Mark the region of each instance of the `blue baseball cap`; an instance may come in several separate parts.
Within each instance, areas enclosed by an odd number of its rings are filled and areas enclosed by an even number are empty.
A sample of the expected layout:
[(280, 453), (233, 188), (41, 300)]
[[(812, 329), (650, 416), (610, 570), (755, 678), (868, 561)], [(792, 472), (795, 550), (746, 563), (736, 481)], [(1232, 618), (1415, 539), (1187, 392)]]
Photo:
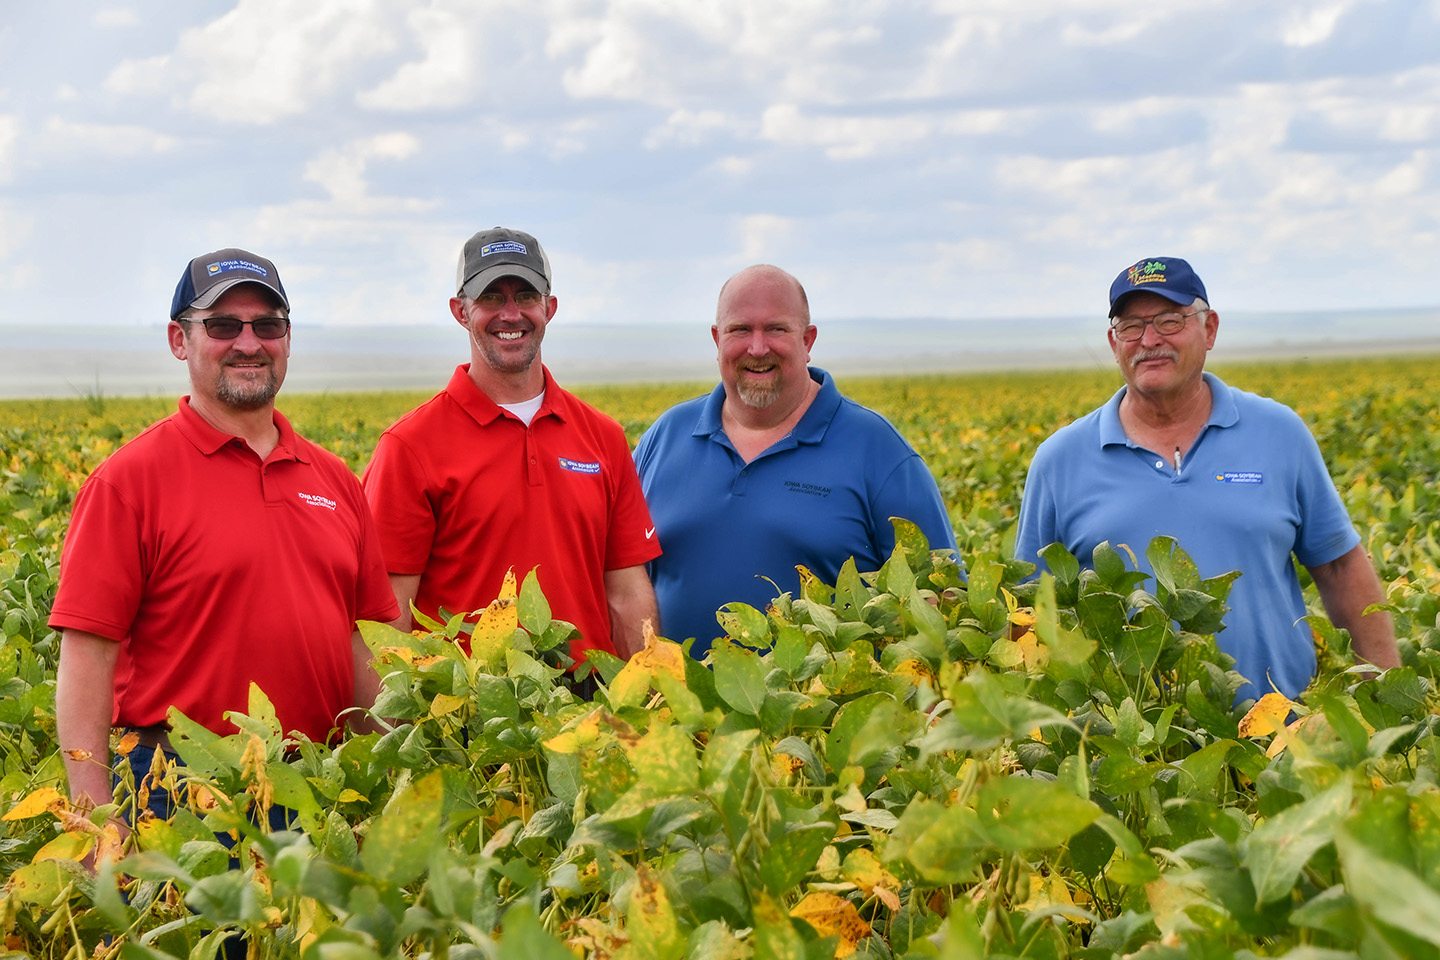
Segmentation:
[(1110, 317), (1115, 317), (1118, 302), (1128, 294), (1139, 292), (1153, 293), (1181, 305), (1190, 305), (1197, 297), (1209, 302), (1204, 285), (1186, 260), (1170, 257), (1156, 257), (1142, 260), (1120, 272), (1110, 287)]
[(276, 268), (272, 261), (239, 248), (226, 248), (192, 259), (188, 264), (175, 290), (170, 317), (175, 319), (188, 308), (208, 309), (228, 290), (241, 283), (258, 283), (277, 296), (284, 309), (289, 311), (290, 305)]

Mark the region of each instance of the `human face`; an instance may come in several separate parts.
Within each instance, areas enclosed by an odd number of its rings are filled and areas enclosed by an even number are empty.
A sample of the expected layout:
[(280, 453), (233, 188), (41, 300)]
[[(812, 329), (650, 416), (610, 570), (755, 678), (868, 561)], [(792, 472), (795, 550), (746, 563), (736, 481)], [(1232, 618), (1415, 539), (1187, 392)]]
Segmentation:
[[(1183, 328), (1175, 334), (1163, 335), (1157, 332), (1153, 323), (1145, 325), (1141, 339), (1121, 342), (1110, 329), (1106, 334), (1129, 389), (1143, 397), (1180, 396), (1201, 381), (1206, 353), (1214, 346), (1219, 316), (1206, 308), (1188, 318)], [(1152, 293), (1143, 292), (1128, 295), (1116, 319), (1150, 320), (1164, 313), (1190, 313), (1196, 307), (1178, 305), (1172, 301)]]
[(528, 372), (539, 356), (546, 327), (556, 311), (557, 301), (554, 296), (543, 296), (537, 304), (523, 308), (516, 303), (515, 294), (535, 290), (528, 282), (516, 277), (502, 277), (489, 285), (483, 293), (504, 295), (504, 303), (498, 307), (487, 307), (479, 301), (465, 301), (455, 297), (451, 302), (452, 315), (469, 331), (472, 344), (472, 362), (482, 363), (496, 373), (514, 375)]
[(728, 397), (758, 411), (775, 406), (785, 415), (797, 407), (807, 395), (809, 380), (807, 367), (817, 330), (808, 323), (808, 313), (792, 278), (778, 272), (744, 273), (731, 280), (723, 294), (712, 333), (717, 346), (721, 378)]
[[(172, 322), (170, 326), (170, 345), (175, 356), (186, 361), (192, 387), (192, 398), (238, 411), (258, 410), (272, 405), (285, 376), (290, 346), (290, 334), (274, 341), (257, 338), (251, 326), (244, 326), (239, 336), (232, 340), (211, 339), (201, 323)], [(245, 321), (287, 315), (276, 299), (255, 284), (245, 283), (229, 289), (210, 309), (193, 311), (194, 318), (230, 317)]]

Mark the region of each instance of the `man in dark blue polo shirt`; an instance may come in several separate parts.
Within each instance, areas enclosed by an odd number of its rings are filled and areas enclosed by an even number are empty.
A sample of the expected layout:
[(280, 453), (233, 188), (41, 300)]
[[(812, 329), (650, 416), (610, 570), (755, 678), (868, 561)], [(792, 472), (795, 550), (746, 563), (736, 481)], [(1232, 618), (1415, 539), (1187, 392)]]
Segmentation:
[(651, 564), (663, 635), (678, 640), (697, 638), (691, 654), (702, 658), (719, 631), (715, 612), (735, 600), (763, 609), (778, 590), (798, 591), (797, 563), (832, 584), (845, 560), (853, 556), (860, 570), (878, 570), (895, 546), (891, 516), (915, 521), (936, 549), (956, 547), (953, 531), (933, 476), (915, 451), (883, 417), (841, 396), (828, 372), (807, 366), (816, 335), (803, 288), (793, 276), (773, 266), (753, 266), (732, 277), (721, 290), (712, 336), (718, 349), (721, 382), (710, 395), (682, 403), (663, 414), (641, 439), (635, 457), (663, 555)]

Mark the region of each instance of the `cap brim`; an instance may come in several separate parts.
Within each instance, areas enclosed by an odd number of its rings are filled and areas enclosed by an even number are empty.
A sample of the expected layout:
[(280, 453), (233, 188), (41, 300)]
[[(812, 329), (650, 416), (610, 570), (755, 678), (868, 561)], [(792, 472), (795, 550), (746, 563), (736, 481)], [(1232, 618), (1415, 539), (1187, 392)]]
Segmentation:
[(250, 283), (262, 287), (278, 300), (286, 310), (290, 309), (287, 298), (281, 294), (272, 286), (264, 281), (247, 277), (238, 277), (217, 283), (190, 303), (189, 307), (199, 309), (207, 309), (214, 305), (225, 293), (239, 284)]
[(460, 292), (472, 300), (479, 296), (493, 281), (509, 276), (518, 277), (529, 283), (543, 295), (550, 295), (549, 284), (542, 275), (527, 266), (516, 264), (497, 264), (474, 275), (463, 284)]
[(1193, 302), (1195, 296), (1167, 290), (1159, 286), (1139, 286), (1128, 290), (1116, 297), (1111, 303), (1109, 316), (1113, 318), (1120, 303), (1127, 297), (1133, 294), (1148, 293), (1158, 295), (1179, 305), (1186, 306)]

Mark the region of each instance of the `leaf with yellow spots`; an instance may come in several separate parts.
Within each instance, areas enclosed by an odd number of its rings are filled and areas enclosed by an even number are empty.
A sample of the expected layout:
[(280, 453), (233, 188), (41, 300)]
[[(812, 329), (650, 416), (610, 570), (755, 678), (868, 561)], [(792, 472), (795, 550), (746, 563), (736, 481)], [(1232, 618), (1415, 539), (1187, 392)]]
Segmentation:
[(813, 892), (806, 895), (790, 912), (790, 916), (803, 920), (811, 926), (823, 937), (838, 935), (840, 939), (835, 956), (839, 958), (849, 956), (855, 952), (860, 941), (868, 937), (871, 931), (870, 925), (860, 917), (858, 911), (850, 901), (827, 892)]
[(445, 694), (437, 694), (432, 701), (430, 715), (435, 718), (452, 713), (462, 708), (467, 702), (467, 698)]
[(674, 910), (658, 874), (643, 863), (637, 870), (628, 906), (626, 930), (631, 940), (633, 953), (637, 956), (655, 958), (659, 960), (678, 960), (685, 955), (685, 936), (681, 930)]
[(382, 656), (389, 656), (405, 663), (413, 663), (416, 658), (414, 651), (406, 647), (390, 646), (380, 647), (378, 653)]
[(1285, 720), (1295, 703), (1276, 691), (1264, 695), (1253, 705), (1239, 724), (1239, 735), (1248, 738), (1257, 738), (1271, 735), (1283, 729)]
[(30, 793), (0, 819), (4, 821), (14, 821), (38, 816), (45, 813), (68, 808), (68, 800), (53, 787), (43, 787)]
[(905, 678), (912, 686), (918, 686), (924, 683), (928, 683), (932, 689), (936, 686), (935, 678), (933, 672), (922, 660), (912, 658), (904, 660), (895, 666), (892, 674)]
[(519, 626), (517, 581), (512, 568), (507, 571), (498, 596), (485, 610), (474, 624), (471, 639), (471, 654), (477, 659), (488, 664), (497, 662), (512, 639), (514, 632)]
[(440, 663), (448, 658), (438, 654), (436, 655), (427, 655), (414, 658), (412, 662), (413, 666), (420, 669)]
[(572, 754), (584, 747), (591, 746), (599, 740), (601, 733), (602, 710), (597, 708), (586, 715), (570, 729), (562, 732), (544, 742), (544, 746), (556, 753)]
[(1021, 658), (1028, 672), (1038, 671), (1044, 664), (1047, 657), (1047, 650), (1041, 647), (1035, 634), (1032, 630), (1027, 630), (1014, 640), (1020, 650)]

